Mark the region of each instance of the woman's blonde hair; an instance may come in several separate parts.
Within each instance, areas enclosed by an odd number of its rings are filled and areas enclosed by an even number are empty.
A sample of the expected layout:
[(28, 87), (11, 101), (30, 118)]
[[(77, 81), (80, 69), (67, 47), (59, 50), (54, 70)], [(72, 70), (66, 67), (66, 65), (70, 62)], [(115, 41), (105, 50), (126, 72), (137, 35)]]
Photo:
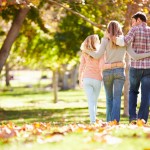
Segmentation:
[(122, 28), (118, 21), (113, 20), (111, 21), (110, 21), (107, 27), (107, 31), (109, 35), (109, 38), (111, 42), (111, 46), (113, 47), (117, 45), (113, 42), (113, 37), (115, 36), (116, 37), (122, 35), (123, 35)]
[(88, 36), (83, 42), (81, 45), (80, 49), (83, 50), (88, 50), (95, 51), (97, 47), (96, 48), (96, 44), (100, 44), (100, 42), (99, 38), (97, 34), (93, 34), (93, 35)]

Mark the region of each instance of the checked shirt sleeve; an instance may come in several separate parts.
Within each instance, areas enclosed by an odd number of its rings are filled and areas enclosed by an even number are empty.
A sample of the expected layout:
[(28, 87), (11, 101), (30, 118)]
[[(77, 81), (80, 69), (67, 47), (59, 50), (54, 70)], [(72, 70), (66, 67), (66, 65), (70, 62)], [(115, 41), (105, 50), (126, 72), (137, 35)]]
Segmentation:
[(136, 27), (132, 27), (124, 38), (124, 41), (126, 45), (131, 44), (129, 43), (133, 42), (135, 35)]

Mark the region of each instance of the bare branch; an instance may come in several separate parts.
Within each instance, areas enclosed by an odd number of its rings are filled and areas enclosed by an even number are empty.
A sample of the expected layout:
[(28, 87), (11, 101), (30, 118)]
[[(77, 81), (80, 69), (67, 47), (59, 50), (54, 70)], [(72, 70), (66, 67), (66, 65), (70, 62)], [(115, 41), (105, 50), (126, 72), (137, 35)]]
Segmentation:
[(92, 21), (88, 18), (81, 14), (73, 10), (72, 9), (65, 6), (64, 5), (52, 0), (49, 0), (49, 2), (51, 2), (61, 7), (62, 7), (67, 10), (80, 17), (94, 26), (98, 28), (102, 27), (99, 25), (101, 24), (98, 24)]

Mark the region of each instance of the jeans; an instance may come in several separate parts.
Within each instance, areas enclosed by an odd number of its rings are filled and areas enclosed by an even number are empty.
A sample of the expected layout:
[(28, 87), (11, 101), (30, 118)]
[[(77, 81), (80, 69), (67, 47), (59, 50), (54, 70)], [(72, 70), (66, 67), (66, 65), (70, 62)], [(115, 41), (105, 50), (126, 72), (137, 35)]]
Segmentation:
[(90, 123), (95, 123), (96, 121), (97, 105), (97, 103), (100, 91), (101, 85), (101, 81), (99, 80), (94, 79), (90, 78), (84, 78), (83, 81), (83, 87), (85, 91), (87, 97), (88, 103), (88, 107), (90, 118)]
[(125, 80), (124, 69), (122, 68), (116, 68), (114, 69), (104, 70), (103, 73), (103, 78), (104, 84), (106, 95), (106, 120), (107, 122), (115, 120), (118, 122), (120, 121), (120, 117), (121, 101), (122, 91)]
[[(142, 69), (130, 68), (129, 76), (130, 80), (129, 97), (129, 119), (130, 121), (138, 119), (144, 119), (147, 123), (149, 111), (150, 93), (150, 69)], [(140, 107), (138, 113), (136, 113), (137, 101), (137, 96), (138, 98), (140, 83), (141, 85), (141, 100)]]

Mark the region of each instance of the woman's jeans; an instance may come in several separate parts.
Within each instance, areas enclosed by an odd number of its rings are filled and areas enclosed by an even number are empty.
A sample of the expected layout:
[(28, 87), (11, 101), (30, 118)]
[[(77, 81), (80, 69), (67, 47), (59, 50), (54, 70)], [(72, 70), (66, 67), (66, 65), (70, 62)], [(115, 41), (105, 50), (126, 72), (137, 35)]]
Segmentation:
[(83, 87), (85, 91), (88, 101), (88, 106), (90, 118), (90, 123), (95, 123), (96, 121), (97, 105), (97, 103), (100, 91), (101, 85), (101, 81), (99, 80), (94, 79), (90, 78), (84, 78), (83, 81)]
[[(150, 95), (150, 69), (142, 69), (130, 68), (129, 76), (130, 80), (129, 98), (129, 119), (130, 121), (138, 119), (144, 119), (147, 123), (149, 111)], [(141, 85), (141, 101), (139, 110), (137, 115), (136, 111), (137, 103), (137, 96), (138, 98), (140, 83)]]
[(118, 122), (120, 121), (120, 117), (121, 101), (122, 91), (125, 80), (124, 69), (122, 68), (114, 68), (116, 69), (112, 69), (104, 70), (103, 73), (103, 78), (104, 84), (106, 95), (106, 118), (107, 122), (115, 120)]

